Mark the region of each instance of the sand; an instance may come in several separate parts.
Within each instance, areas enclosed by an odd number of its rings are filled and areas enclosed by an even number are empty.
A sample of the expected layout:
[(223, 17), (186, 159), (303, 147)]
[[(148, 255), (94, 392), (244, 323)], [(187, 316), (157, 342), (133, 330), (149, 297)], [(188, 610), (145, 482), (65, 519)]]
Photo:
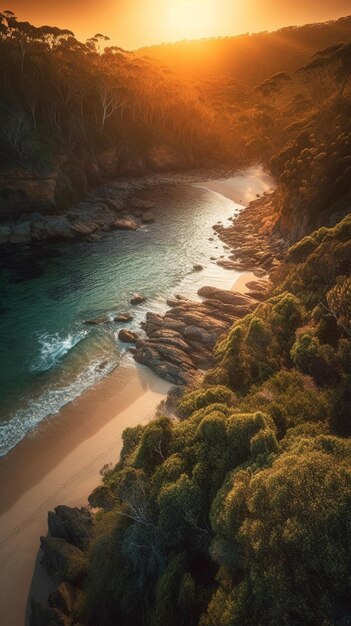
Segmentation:
[(274, 190), (275, 186), (273, 178), (263, 170), (262, 166), (257, 165), (238, 172), (236, 175), (227, 179), (202, 182), (200, 186), (205, 187), (228, 198), (241, 205), (246, 206), (251, 202), (266, 193), (270, 193)]
[[(47, 533), (47, 511), (62, 503), (72, 506), (86, 505), (88, 495), (100, 481), (100, 470), (107, 463), (117, 463), (121, 447), (121, 436), (124, 429), (152, 419), (159, 402), (164, 398), (170, 385), (142, 367), (135, 365), (128, 368), (121, 367), (63, 409), (59, 414), (48, 419), (4, 458), (0, 459), (0, 626), (23, 626), (25, 622), (26, 605), (39, 545), (39, 537)], [(47, 592), (43, 587), (38, 595), (38, 584), (34, 584), (38, 600)], [(40, 576), (38, 569), (34, 576)]]
[[(24, 626), (29, 592), (39, 600), (46, 598), (49, 584), (38, 565), (34, 570), (38, 552), (40, 535), (47, 533), (47, 512), (59, 504), (74, 506), (86, 505), (88, 495), (100, 481), (100, 470), (105, 464), (117, 462), (121, 448), (121, 434), (126, 427), (144, 423), (153, 418), (157, 405), (165, 396), (170, 385), (147, 370), (136, 365), (127, 368), (121, 367), (62, 409), (59, 414), (45, 420), (0, 462), (0, 626)], [(227, 180), (206, 182), (201, 185), (240, 204), (246, 205), (260, 194), (273, 190), (273, 180), (257, 165)], [(246, 292), (246, 283), (257, 278), (251, 271), (240, 274), (232, 272), (234, 283), (232, 290)]]

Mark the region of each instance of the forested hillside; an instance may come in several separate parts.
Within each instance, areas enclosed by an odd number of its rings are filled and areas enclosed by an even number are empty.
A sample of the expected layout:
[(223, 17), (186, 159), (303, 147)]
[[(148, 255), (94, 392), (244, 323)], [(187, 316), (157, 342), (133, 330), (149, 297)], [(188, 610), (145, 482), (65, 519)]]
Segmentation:
[(36, 209), (43, 194), (48, 208), (69, 206), (86, 191), (88, 184), (97, 184), (106, 176), (141, 174), (146, 171), (184, 167), (215, 156), (218, 146), (218, 135), (212, 113), (199, 96), (197, 86), (151, 59), (140, 59), (133, 53), (108, 44), (108, 38), (100, 33), (83, 43), (79, 42), (70, 31), (47, 26), (37, 28), (26, 22), (19, 22), (11, 12), (7, 11), (0, 15), (0, 171), (1, 178), (0, 209)]
[[(219, 163), (235, 166), (261, 161), (277, 177), (279, 184), (276, 221), (284, 234), (295, 240), (318, 225), (329, 224), (334, 215), (341, 217), (350, 187), (349, 141), (350, 135), (351, 17), (334, 22), (288, 29), (272, 33), (176, 44), (159, 48), (165, 53), (163, 62), (173, 64), (167, 57), (168, 52), (184, 50), (189, 63), (199, 62), (201, 67), (171, 69), (157, 60), (110, 46), (106, 36), (99, 34), (82, 44), (70, 31), (47, 26), (37, 28), (26, 22), (19, 22), (11, 12), (1, 13), (0, 36), (0, 122), (0, 211), (7, 216), (29, 210), (59, 211), (70, 207), (85, 194), (89, 186), (100, 183), (105, 178)], [(193, 45), (198, 52), (188, 54)]]

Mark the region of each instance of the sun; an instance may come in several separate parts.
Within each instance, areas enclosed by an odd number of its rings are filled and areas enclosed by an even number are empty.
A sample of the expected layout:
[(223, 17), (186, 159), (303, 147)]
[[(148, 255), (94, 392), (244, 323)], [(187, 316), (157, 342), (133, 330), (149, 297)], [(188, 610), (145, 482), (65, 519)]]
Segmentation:
[(218, 13), (218, 2), (216, 10), (216, 0), (174, 0), (169, 3), (167, 14), (168, 27), (172, 32), (173, 37), (179, 39), (189, 38), (208, 37), (214, 35), (217, 29)]

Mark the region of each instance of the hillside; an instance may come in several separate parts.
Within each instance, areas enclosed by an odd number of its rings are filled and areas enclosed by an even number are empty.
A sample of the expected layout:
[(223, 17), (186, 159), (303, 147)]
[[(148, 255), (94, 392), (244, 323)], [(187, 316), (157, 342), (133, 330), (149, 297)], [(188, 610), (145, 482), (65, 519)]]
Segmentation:
[(220, 38), (186, 41), (142, 48), (137, 51), (138, 55), (155, 59), (179, 72), (191, 75), (197, 79), (204, 80), (218, 76), (222, 77), (230, 75), (231, 79), (252, 87), (269, 76), (281, 71), (293, 72), (318, 50), (325, 48), (336, 42), (346, 42), (351, 40), (351, 16), (334, 21), (297, 27), (288, 27), (271, 33), (267, 32)]
[(202, 163), (219, 150), (218, 135), (211, 111), (200, 99), (197, 86), (151, 59), (140, 59), (133, 53), (108, 45), (107, 37), (99, 34), (84, 43), (78, 41), (71, 31), (49, 26), (35, 27), (27, 22), (19, 22), (11, 11), (0, 14), (0, 213), (9, 216), (28, 210), (54, 211), (68, 208), (86, 193), (89, 186), (101, 183), (104, 179), (186, 167)]

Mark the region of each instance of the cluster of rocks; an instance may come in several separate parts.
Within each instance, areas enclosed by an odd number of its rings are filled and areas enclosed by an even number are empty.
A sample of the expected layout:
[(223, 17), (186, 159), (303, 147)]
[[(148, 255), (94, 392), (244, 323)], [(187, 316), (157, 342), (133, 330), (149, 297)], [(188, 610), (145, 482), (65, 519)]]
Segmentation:
[[(128, 230), (136, 230), (142, 226), (153, 222), (155, 218), (153, 212), (155, 205), (153, 201), (145, 197), (145, 193), (150, 194), (156, 188), (198, 182), (211, 177), (217, 177), (224, 173), (223, 169), (209, 169), (186, 172), (158, 173), (133, 178), (119, 179), (101, 186), (91, 191), (84, 200), (66, 212), (41, 213), (37, 211), (31, 213), (19, 215), (15, 221), (9, 219), (0, 224), (0, 244), (28, 244), (47, 240), (51, 241), (72, 240), (82, 237), (96, 238), (98, 233), (113, 229)], [(226, 170), (227, 175), (231, 174)]]
[(252, 311), (257, 306), (257, 301), (249, 295), (245, 295), (212, 287), (202, 287), (197, 294), (204, 297), (203, 301), (195, 302), (179, 296), (175, 299), (167, 302), (170, 308), (164, 316), (149, 312), (146, 317), (146, 321), (141, 325), (147, 337), (129, 337), (130, 342), (136, 343), (132, 351), (137, 362), (147, 366), (160, 376), (171, 383), (179, 385), (190, 384), (197, 375), (199, 370), (206, 370), (214, 365), (213, 349), (217, 341), (230, 327), (235, 319), (241, 318)]
[[(154, 216), (151, 209), (154, 205), (149, 201), (145, 201), (143, 208), (135, 209), (132, 203), (127, 213), (125, 206), (118, 199), (104, 198), (96, 198), (83, 201), (75, 208), (62, 215), (43, 215), (37, 212), (21, 216), (17, 223), (8, 223), (0, 226), (0, 244), (26, 244), (49, 240), (70, 240), (85, 236), (90, 236), (100, 231), (107, 231), (112, 229), (129, 230), (137, 230), (140, 226), (154, 221)], [(143, 204), (141, 199), (136, 199), (139, 205)]]
[(47, 603), (39, 602), (32, 598), (31, 605), (30, 626), (74, 626), (75, 622), (73, 616), (73, 606), (76, 599), (76, 587), (83, 582), (86, 572), (86, 565), (84, 552), (87, 550), (93, 524), (93, 515), (86, 509), (71, 508), (66, 506), (58, 506), (54, 512), (50, 512), (48, 518), (48, 525), (49, 533), (47, 537), (41, 537), (41, 563), (46, 573), (55, 579), (58, 587), (49, 596)]
[(156, 374), (177, 385), (189, 385), (195, 378), (199, 370), (206, 370), (214, 366), (213, 348), (221, 336), (228, 331), (234, 321), (243, 317), (254, 310), (258, 303), (266, 298), (270, 287), (269, 283), (266, 279), (268, 274), (282, 262), (287, 250), (287, 244), (275, 231), (275, 225), (272, 219), (274, 194), (270, 194), (253, 202), (237, 217), (232, 218), (235, 223), (229, 227), (218, 224), (213, 227), (218, 235), (227, 245), (231, 253), (226, 260), (217, 260), (218, 264), (230, 270), (245, 271), (252, 271), (256, 278), (246, 284), (246, 294), (222, 290), (212, 287), (203, 287), (197, 293), (205, 299), (201, 302), (193, 302), (179, 296), (168, 303), (171, 308), (164, 316), (148, 313), (145, 322), (142, 326), (147, 338), (139, 338), (133, 333), (127, 336), (123, 332), (120, 338), (136, 345), (132, 350), (136, 361), (151, 368)]
[[(124, 323), (128, 323), (134, 319), (132, 314), (129, 312), (122, 312), (117, 315), (113, 318), (108, 316), (101, 316), (94, 318), (84, 320), (84, 324), (87, 325), (94, 326), (111, 323), (111, 322)], [(130, 300), (130, 304), (134, 306), (140, 305), (146, 301), (146, 298), (143, 294), (135, 293)]]
[(274, 218), (274, 193), (262, 197), (254, 201), (236, 217), (231, 219), (235, 222), (232, 226), (226, 227), (217, 223), (213, 228), (224, 243), (228, 245), (232, 251), (227, 260), (218, 260), (217, 264), (223, 267), (240, 271), (255, 271), (258, 276), (263, 276), (267, 274), (280, 264), (286, 255), (288, 244), (281, 236), (276, 226)]

